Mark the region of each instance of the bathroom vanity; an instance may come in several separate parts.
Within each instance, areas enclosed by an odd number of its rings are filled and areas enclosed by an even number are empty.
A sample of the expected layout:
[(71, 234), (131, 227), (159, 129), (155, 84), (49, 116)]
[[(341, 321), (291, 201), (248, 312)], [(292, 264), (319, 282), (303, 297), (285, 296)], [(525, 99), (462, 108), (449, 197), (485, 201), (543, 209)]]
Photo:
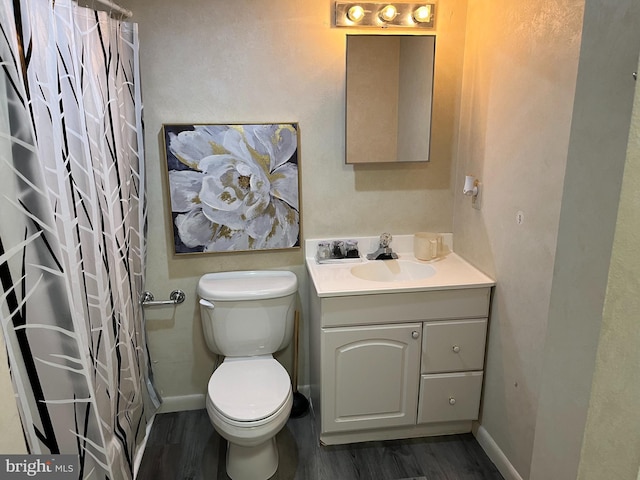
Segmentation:
[[(393, 238), (399, 260), (364, 260), (354, 263), (320, 265), (315, 261), (313, 240), (307, 241), (307, 266), (310, 276), (310, 327), (311, 396), (321, 443), (334, 444), (469, 432), (473, 420), (477, 419), (481, 396), (487, 325), (491, 291), (494, 281), (451, 252), (441, 258), (428, 262), (417, 261), (412, 255), (409, 240), (403, 237)], [(396, 276), (379, 275), (380, 269), (389, 270)], [(366, 253), (368, 239), (358, 239)], [(370, 277), (352, 272), (373, 271)]]

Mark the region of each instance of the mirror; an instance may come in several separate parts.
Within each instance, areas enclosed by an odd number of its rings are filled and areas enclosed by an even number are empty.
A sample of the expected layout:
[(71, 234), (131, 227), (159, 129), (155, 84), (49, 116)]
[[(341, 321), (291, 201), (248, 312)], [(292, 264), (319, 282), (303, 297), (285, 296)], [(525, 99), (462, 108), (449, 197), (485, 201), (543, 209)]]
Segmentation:
[(346, 164), (401, 162), (420, 162), (429, 161), (435, 46), (435, 36), (393, 35), (347, 35), (346, 70)]

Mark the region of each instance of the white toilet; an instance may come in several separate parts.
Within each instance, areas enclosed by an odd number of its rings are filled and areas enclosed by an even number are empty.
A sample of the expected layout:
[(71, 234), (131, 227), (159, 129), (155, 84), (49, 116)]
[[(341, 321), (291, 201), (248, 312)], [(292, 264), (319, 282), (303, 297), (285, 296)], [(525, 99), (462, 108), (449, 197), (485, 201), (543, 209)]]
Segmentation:
[(271, 354), (287, 347), (292, 338), (298, 278), (290, 271), (239, 271), (206, 274), (199, 280), (198, 291), (204, 334), (209, 350), (226, 357), (209, 379), (206, 403), (207, 412), (217, 432), (228, 441), (226, 465), (228, 476), (234, 480), (266, 480), (276, 472), (278, 465), (278, 454), (275, 437), (288, 420), (292, 405), (293, 395), (289, 374)]

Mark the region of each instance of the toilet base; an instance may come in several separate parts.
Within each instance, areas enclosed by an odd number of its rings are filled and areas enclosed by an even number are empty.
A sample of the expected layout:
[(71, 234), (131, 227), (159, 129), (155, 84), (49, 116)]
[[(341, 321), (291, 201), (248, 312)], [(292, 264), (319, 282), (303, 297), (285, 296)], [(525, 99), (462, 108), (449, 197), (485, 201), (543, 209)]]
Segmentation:
[(266, 441), (256, 446), (241, 446), (227, 442), (226, 466), (227, 474), (232, 480), (266, 480), (275, 474), (278, 466), (278, 453), (275, 436)]

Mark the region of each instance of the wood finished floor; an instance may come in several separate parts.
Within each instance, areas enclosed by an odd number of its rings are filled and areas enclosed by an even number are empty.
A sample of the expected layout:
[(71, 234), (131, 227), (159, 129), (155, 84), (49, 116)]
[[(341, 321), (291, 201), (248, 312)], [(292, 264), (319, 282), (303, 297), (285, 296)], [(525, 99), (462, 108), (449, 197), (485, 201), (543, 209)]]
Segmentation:
[[(279, 469), (271, 480), (502, 480), (503, 478), (471, 434), (434, 437), (396, 441), (372, 442), (335, 446), (320, 446), (311, 412), (303, 417), (290, 420), (277, 437), (280, 460)], [(225, 472), (226, 441), (214, 431), (205, 410), (198, 410), (156, 415), (136, 480), (229, 480)]]

